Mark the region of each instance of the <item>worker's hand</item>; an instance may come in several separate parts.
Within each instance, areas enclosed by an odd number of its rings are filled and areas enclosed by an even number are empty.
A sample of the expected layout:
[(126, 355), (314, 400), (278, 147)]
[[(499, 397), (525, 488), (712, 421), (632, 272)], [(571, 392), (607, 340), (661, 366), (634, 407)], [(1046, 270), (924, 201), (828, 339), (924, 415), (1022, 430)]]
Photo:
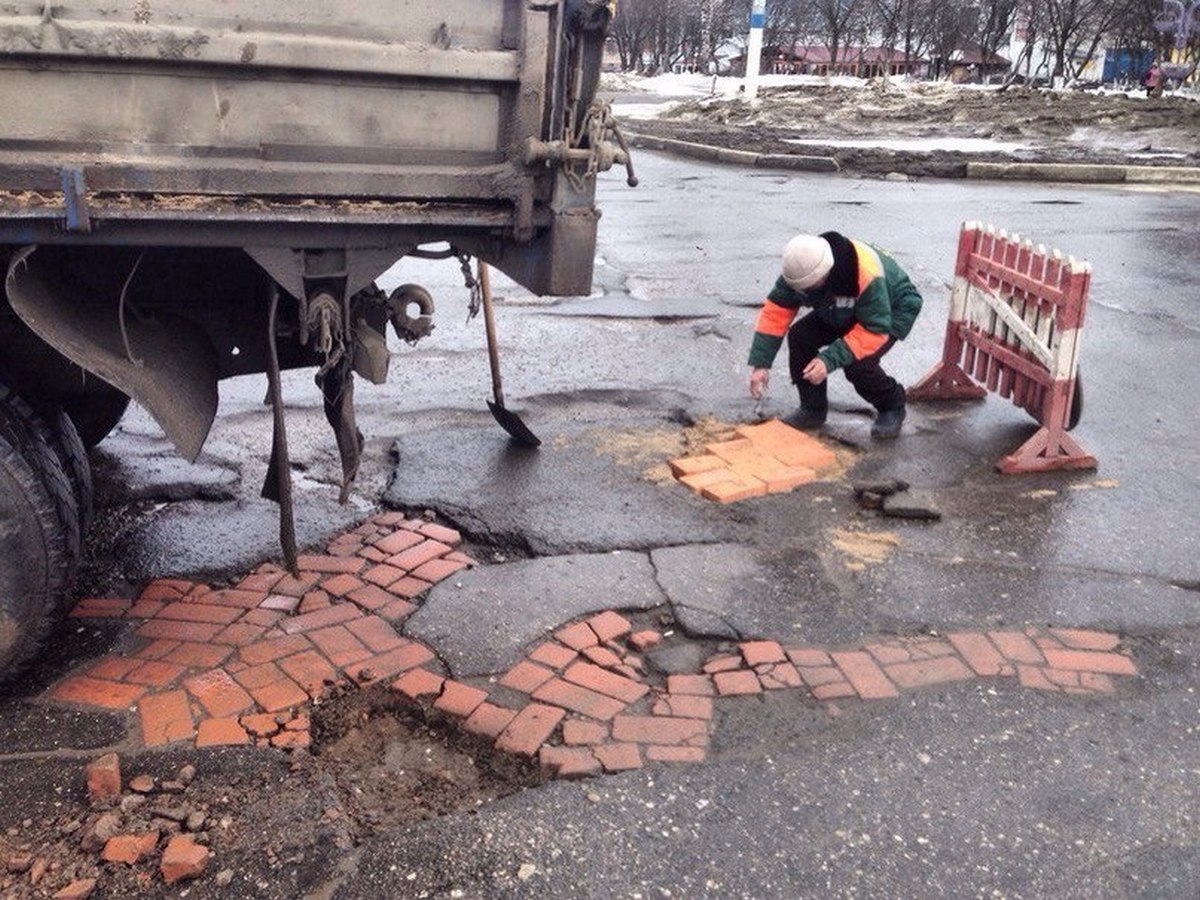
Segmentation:
[(826, 379), (828, 372), (826, 365), (822, 359), (818, 356), (808, 363), (802, 374), (805, 380), (814, 385), (822, 383)]
[(749, 384), (750, 393), (753, 399), (760, 400), (764, 397), (769, 384), (770, 371), (765, 368), (754, 368), (751, 372)]

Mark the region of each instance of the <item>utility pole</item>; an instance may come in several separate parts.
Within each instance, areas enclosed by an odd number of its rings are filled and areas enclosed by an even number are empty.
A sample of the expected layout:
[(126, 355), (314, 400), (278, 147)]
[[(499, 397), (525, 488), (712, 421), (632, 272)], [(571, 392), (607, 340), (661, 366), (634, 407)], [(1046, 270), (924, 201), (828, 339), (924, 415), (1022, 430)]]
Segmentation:
[(753, 101), (757, 99), (758, 85), (761, 63), (765, 17), (766, 0), (753, 0), (750, 18), (750, 29), (747, 47), (745, 80), (744, 85), (744, 96), (746, 100)]

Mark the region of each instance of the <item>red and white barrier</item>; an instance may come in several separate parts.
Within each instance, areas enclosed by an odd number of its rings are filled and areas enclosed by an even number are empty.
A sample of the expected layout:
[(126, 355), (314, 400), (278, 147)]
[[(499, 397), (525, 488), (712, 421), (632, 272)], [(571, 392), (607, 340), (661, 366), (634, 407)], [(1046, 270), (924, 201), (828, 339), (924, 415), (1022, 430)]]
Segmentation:
[(1091, 276), (1091, 266), (989, 226), (967, 222), (960, 233), (953, 291), (942, 360), (906, 394), (912, 400), (977, 399), (993, 391), (1029, 412), (1042, 427), (1018, 449), (998, 462), (997, 469), (1006, 474), (1063, 469), (1088, 469), (1097, 467), (1097, 460), (1068, 435), (1077, 376), (1080, 339)]

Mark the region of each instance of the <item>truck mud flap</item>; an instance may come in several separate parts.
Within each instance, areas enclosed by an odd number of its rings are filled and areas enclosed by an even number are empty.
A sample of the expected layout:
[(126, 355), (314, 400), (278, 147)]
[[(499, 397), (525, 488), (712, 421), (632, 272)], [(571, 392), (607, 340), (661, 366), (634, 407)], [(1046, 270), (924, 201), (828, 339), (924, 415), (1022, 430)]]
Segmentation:
[(182, 456), (193, 462), (198, 457), (215, 418), (218, 401), (218, 363), (214, 349), (190, 321), (157, 310), (152, 317), (139, 317), (123, 309), (124, 291), (115, 296), (89, 296), (86, 284), (68, 282), (63, 267), (55, 265), (54, 251), (31, 246), (16, 252), (7, 270), (6, 289), (9, 303), (18, 316), (41, 338), (69, 360), (133, 398), (151, 414)]

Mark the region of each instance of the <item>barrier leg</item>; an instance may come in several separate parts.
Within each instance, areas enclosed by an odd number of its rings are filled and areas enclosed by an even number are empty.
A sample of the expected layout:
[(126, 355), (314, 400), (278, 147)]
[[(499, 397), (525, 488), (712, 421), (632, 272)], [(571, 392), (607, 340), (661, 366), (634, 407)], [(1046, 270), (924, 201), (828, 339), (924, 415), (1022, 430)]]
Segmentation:
[(958, 324), (952, 322), (946, 334), (943, 358), (922, 378), (906, 390), (907, 399), (916, 401), (980, 399), (986, 396), (986, 390), (974, 382), (958, 361), (962, 359), (963, 343), (957, 332)]
[(995, 467), (1003, 474), (1016, 474), (1074, 469), (1096, 469), (1098, 465), (1097, 459), (1060, 428), (1042, 427), (1016, 451), (1000, 460)]

